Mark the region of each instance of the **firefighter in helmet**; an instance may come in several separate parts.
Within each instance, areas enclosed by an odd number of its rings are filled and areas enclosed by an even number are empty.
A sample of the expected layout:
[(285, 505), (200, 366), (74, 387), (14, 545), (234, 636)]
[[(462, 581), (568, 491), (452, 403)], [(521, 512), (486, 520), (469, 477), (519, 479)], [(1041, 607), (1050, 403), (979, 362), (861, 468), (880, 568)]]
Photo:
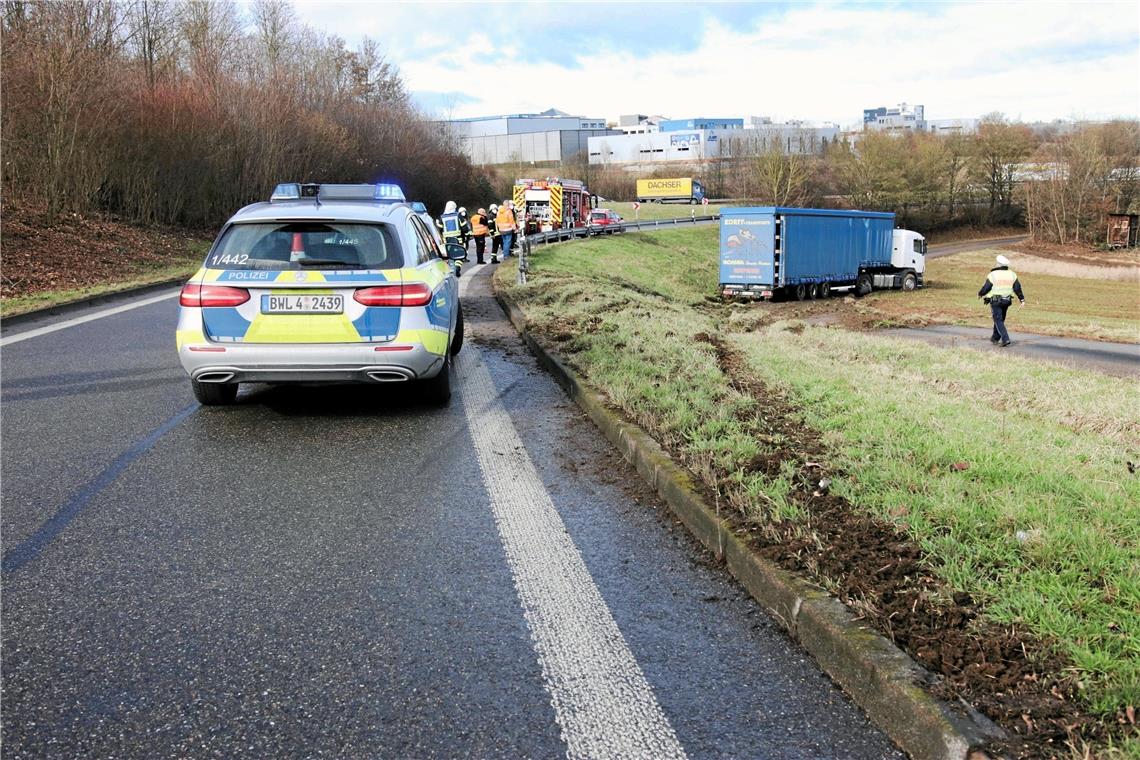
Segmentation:
[[(445, 206), (445, 211), (435, 223), (439, 230), (445, 247), (450, 244), (463, 245), (463, 238), (460, 219), (455, 202), (449, 200)], [(460, 260), (452, 260), (456, 269), (457, 276), (461, 275), (461, 267)]]
[(489, 207), (489, 212), (487, 218), (487, 223), (492, 239), (492, 243), (490, 263), (494, 264), (498, 264), (498, 254), (501, 248), (502, 241), (501, 234), (497, 227), (497, 216), (498, 208), (497, 204), (492, 203)]

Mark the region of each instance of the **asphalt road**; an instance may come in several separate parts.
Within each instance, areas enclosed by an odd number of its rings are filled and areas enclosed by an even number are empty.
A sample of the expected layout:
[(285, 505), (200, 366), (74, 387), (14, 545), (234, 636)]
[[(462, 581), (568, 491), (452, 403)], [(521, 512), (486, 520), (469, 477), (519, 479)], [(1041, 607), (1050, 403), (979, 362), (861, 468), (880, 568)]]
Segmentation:
[(989, 343), (993, 328), (982, 328), (939, 325), (920, 328), (894, 328), (882, 331), (882, 334), (916, 339), (940, 346), (966, 347), (990, 352), (996, 356), (1021, 356), (1048, 361), (1079, 369), (1091, 370), (1120, 377), (1140, 377), (1140, 344), (1116, 343), (1042, 335), (1017, 331), (1015, 324), (1006, 323), (1013, 341), (1009, 347), (1001, 348)]
[(1027, 236), (1020, 236), (975, 240), (970, 240), (929, 246), (927, 255), (929, 259), (990, 248), (997, 248), (1027, 240)]
[(487, 269), (471, 268), (463, 279), (470, 340), (456, 364), (456, 395), (447, 409), (427, 408), (401, 387), (245, 388), (234, 408), (198, 408), (173, 351), (176, 299), (169, 297), (81, 323), (104, 307), (20, 325), (2, 338), (2, 737), (5, 757), (603, 757), (893, 758), (901, 755), (692, 540), (528, 355), (488, 294)]

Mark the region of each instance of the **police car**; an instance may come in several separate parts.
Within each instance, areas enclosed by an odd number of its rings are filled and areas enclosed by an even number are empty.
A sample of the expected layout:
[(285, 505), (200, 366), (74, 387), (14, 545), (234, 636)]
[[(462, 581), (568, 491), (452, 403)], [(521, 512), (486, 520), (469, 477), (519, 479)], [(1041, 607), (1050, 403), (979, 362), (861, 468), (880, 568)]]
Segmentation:
[[(288, 184), (278, 185), (270, 200), (242, 208), (226, 223), (199, 270), (182, 288), (176, 342), (179, 359), (189, 375), (195, 397), (205, 406), (233, 403), (240, 383), (420, 383), (430, 399), (441, 404), (449, 401), (451, 359), (463, 344), (463, 319), (456, 276), (449, 264), (449, 254), (395, 185)], [(456, 245), (450, 258), (460, 258), (466, 253)]]

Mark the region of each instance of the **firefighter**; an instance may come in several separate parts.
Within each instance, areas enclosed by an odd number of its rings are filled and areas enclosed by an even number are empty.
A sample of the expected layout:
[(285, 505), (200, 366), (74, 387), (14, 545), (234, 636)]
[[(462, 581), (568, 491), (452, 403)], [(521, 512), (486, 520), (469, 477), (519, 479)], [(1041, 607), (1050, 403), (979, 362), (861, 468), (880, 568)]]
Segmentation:
[(997, 255), (996, 260), (997, 266), (991, 270), (978, 294), (990, 307), (994, 326), (990, 342), (1007, 348), (1011, 343), (1005, 324), (1006, 313), (1012, 302), (1014, 294), (1018, 298), (1020, 307), (1026, 303), (1020, 283), (1015, 272), (1009, 268), (1010, 261), (1003, 255)]
[[(459, 215), (454, 201), (448, 201), (445, 206), (445, 211), (436, 222), (437, 227), (439, 228), (444, 245), (453, 244), (462, 245), (462, 234)], [(461, 276), (461, 260), (453, 260), (457, 276)]]
[(474, 239), (478, 265), (484, 263), (485, 245), (486, 237), (489, 231), (487, 223), (487, 211), (483, 208), (479, 208), (475, 214), (471, 216), (470, 222), (471, 234)]
[[(471, 227), (465, 207), (459, 207), (458, 212), (460, 219), (461, 242), (466, 252), (471, 233)], [(465, 254), (464, 261), (468, 260)]]
[(503, 201), (497, 212), (496, 219), (496, 227), (502, 238), (503, 260), (510, 256), (514, 237), (517, 226), (517, 222), (515, 214), (511, 207), (514, 204), (508, 199)]
[(492, 238), (492, 246), (490, 263), (494, 264), (498, 264), (498, 254), (501, 248), (502, 239), (497, 227), (497, 218), (498, 206), (492, 203), (489, 208), (489, 213), (487, 218), (487, 222)]

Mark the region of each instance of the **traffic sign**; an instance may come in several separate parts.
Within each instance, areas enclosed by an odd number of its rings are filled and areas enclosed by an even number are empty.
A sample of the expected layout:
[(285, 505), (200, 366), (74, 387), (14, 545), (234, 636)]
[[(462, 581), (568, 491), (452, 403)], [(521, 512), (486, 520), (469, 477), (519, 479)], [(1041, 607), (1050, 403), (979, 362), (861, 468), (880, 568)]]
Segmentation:
[(705, 206), (709, 205), (709, 201), (707, 197), (703, 198), (702, 199), (702, 205), (706, 205)]
[(635, 211), (639, 209), (640, 207), (640, 203), (638, 202), (634, 202), (630, 205), (632, 205), (632, 207)]

